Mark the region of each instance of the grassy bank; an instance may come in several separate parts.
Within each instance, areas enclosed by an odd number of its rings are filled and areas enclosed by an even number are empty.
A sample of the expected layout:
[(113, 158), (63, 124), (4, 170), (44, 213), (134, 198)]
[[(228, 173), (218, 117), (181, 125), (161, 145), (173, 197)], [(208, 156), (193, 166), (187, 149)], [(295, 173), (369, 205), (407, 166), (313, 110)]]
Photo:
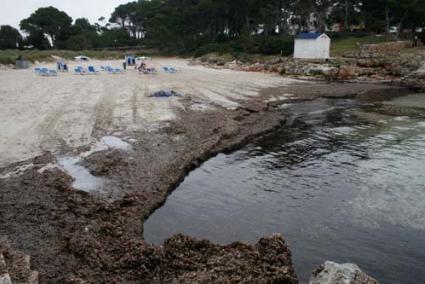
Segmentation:
[(370, 35), (371, 36), (357, 37), (351, 37), (339, 39), (334, 39), (332, 40), (331, 49), (331, 56), (336, 57), (344, 55), (344, 53), (352, 51), (356, 49), (358, 45), (373, 44), (383, 43), (386, 42), (390, 41), (386, 36), (382, 36)]

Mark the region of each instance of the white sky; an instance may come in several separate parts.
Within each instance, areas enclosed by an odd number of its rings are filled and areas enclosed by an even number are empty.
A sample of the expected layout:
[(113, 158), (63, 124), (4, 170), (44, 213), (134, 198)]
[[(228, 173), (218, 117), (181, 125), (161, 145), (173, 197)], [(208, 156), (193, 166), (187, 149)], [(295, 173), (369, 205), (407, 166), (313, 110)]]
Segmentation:
[(71, 16), (74, 20), (81, 17), (88, 18), (92, 24), (96, 22), (98, 18), (103, 16), (108, 19), (116, 6), (129, 2), (133, 2), (130, 0), (0, 0), (0, 25), (10, 25), (19, 29), (19, 24), (21, 20), (30, 16), (37, 8), (51, 6), (55, 7)]

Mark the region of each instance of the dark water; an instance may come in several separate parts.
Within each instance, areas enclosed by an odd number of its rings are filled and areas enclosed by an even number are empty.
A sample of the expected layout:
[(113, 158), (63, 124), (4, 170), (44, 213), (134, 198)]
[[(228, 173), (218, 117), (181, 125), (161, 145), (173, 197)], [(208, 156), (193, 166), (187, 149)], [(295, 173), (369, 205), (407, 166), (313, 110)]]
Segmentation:
[[(228, 155), (222, 154), (210, 160), (189, 175), (184, 182), (170, 197), (165, 205), (154, 213), (145, 223), (144, 231), (146, 240), (159, 244), (175, 233), (182, 233), (224, 244), (239, 240), (255, 243), (260, 237), (278, 232), (285, 236), (293, 253), (293, 260), (297, 273), (302, 280), (308, 279), (312, 270), (326, 260), (355, 263), (383, 283), (425, 283), (425, 120), (417, 117), (391, 117), (363, 111), (354, 101), (348, 100), (321, 100), (289, 106), (282, 110), (294, 114), (288, 125), (272, 135), (252, 142), (243, 149)], [(400, 105), (412, 104), (417, 106), (423, 97), (412, 96), (391, 102)]]

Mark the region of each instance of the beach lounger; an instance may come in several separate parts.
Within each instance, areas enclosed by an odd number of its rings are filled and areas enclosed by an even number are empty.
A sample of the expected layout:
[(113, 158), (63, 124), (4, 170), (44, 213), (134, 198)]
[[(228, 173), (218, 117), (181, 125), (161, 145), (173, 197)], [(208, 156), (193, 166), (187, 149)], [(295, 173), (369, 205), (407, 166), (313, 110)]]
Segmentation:
[(166, 73), (168, 73), (173, 74), (177, 72), (177, 70), (172, 67), (168, 67), (166, 66), (164, 67), (163, 68)]
[(96, 75), (100, 73), (100, 72), (95, 69), (94, 66), (89, 66), (88, 69), (88, 74), (92, 75)]
[(105, 65), (104, 70), (110, 74), (115, 74), (115, 72), (114, 68), (113, 68), (110, 66), (106, 66)]
[(36, 67), (35, 69), (34, 67), (34, 72), (37, 73), (38, 73), (42, 70), (41, 69), (40, 67)]
[(79, 75), (83, 75), (87, 74), (87, 73), (86, 69), (80, 66), (78, 66), (78, 67), (74, 69), (74, 74)]
[(153, 74), (157, 73), (157, 71), (154, 67), (150, 68), (143, 67), (139, 67), (138, 70), (140, 73), (147, 74)]
[(182, 97), (182, 94), (178, 93), (177, 92), (173, 90), (169, 91), (162, 90), (160, 91), (155, 92), (148, 97), (151, 97), (161, 98), (176, 97)]
[(37, 73), (41, 76), (57, 76), (58, 74), (56, 70), (50, 70), (46, 68), (41, 68), (39, 72)]
[(110, 66), (106, 66), (105, 65), (104, 70), (110, 74), (119, 74), (123, 72), (123, 70), (119, 68), (114, 68)]

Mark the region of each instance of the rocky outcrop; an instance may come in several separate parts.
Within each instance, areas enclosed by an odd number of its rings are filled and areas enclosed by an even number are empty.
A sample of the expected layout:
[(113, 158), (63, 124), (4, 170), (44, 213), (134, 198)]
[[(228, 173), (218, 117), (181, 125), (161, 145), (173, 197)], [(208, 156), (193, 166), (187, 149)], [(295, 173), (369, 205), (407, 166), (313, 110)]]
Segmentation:
[(38, 284), (38, 272), (31, 270), (30, 257), (21, 252), (13, 250), (9, 244), (4, 240), (0, 240), (0, 284)]
[[(214, 245), (207, 241), (198, 241), (194, 239), (180, 235), (178, 235), (165, 242), (163, 249), (163, 263), (166, 273), (162, 275), (166, 283), (249, 283), (283, 283), (292, 284), (299, 283), (292, 267), (290, 252), (282, 236), (277, 234), (270, 237), (260, 239), (258, 243), (254, 246), (238, 242), (225, 246)], [(169, 273), (171, 278), (165, 276)]]
[(404, 77), (402, 79), (402, 84), (419, 90), (425, 90), (425, 61), (422, 61), (416, 70), (413, 71), (408, 74)]
[(313, 274), (308, 284), (380, 284), (376, 280), (371, 277), (361, 270), (357, 265), (348, 263), (346, 264), (338, 264), (334, 262), (328, 261), (316, 270)]
[(277, 73), (282, 75), (325, 80), (332, 81), (348, 81), (357, 80), (377, 82), (383, 81), (396, 83), (406, 87), (425, 90), (424, 68), (425, 64), (425, 54), (422, 52), (400, 52), (410, 44), (402, 41), (377, 44), (372, 44), (360, 46), (355, 50), (347, 53), (342, 57), (333, 58), (327, 61), (319, 60), (303, 60), (287, 57), (273, 56), (269, 57), (250, 55), (246, 55), (239, 59), (227, 54), (227, 55), (210, 54), (194, 60), (193, 59), (192, 64), (200, 64), (215, 68), (222, 68), (240, 71)]
[(181, 235), (176, 235), (166, 241), (162, 246), (158, 247), (142, 242), (135, 242), (123, 243), (122, 252), (116, 253), (118, 257), (112, 259), (108, 258), (99, 250), (98, 255), (92, 255), (95, 261), (110, 260), (95, 274), (88, 276), (85, 270), (76, 270), (73, 275), (68, 275), (64, 282), (73, 284), (80, 283), (273, 283), (294, 284), (298, 283), (297, 277), (292, 267), (291, 254), (285, 241), (281, 235), (275, 235), (263, 238), (254, 246), (239, 242), (224, 246), (213, 244), (206, 240), (199, 240)]

